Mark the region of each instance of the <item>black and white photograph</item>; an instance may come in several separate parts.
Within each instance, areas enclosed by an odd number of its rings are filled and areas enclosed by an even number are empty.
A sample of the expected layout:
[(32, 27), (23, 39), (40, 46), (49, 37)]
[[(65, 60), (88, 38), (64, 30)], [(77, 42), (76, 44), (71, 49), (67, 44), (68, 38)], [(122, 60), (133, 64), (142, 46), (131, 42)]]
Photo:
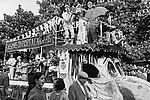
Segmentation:
[(150, 24), (150, 0), (1, 0), (0, 7), (0, 100), (150, 100)]

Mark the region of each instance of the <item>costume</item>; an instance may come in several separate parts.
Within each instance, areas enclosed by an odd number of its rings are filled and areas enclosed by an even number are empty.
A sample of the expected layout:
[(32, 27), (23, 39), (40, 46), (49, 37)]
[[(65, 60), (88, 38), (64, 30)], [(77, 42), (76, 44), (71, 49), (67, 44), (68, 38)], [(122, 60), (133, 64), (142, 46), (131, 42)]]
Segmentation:
[(86, 26), (87, 22), (81, 17), (79, 19), (79, 25), (77, 26), (79, 26), (78, 39), (81, 43), (82, 44), (88, 43), (87, 42), (87, 35)]
[(92, 43), (98, 40), (97, 30), (97, 26), (99, 26), (94, 22), (88, 22), (87, 27), (87, 33), (88, 43)]
[(71, 34), (71, 39), (75, 38), (74, 37), (74, 30), (71, 19), (73, 15), (72, 14), (71, 12), (65, 12), (62, 14), (63, 20), (64, 18), (64, 23), (65, 35), (65, 39), (69, 39), (69, 30)]
[(42, 91), (42, 87), (41, 89), (40, 87), (36, 85), (30, 92), (28, 98), (28, 100), (46, 100), (46, 96), (43, 90)]
[(86, 90), (84, 91), (82, 90), (78, 82), (77, 81), (73, 82), (73, 83), (69, 88), (69, 95), (68, 93), (69, 100), (89, 100), (88, 95)]
[(14, 77), (14, 67), (16, 64), (16, 59), (14, 58), (9, 58), (7, 62), (6, 61), (6, 66), (7, 64), (10, 69), (10, 71), (9, 75), (10, 79), (13, 79)]

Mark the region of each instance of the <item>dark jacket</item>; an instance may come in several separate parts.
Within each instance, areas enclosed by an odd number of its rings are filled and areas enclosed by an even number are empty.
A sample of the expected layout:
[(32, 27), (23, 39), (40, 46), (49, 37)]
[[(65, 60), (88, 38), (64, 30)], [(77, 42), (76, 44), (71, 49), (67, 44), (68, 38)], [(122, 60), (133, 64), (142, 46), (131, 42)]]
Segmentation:
[(46, 100), (46, 96), (43, 90), (41, 90), (43, 89), (37, 86), (35, 86), (30, 92), (28, 98), (28, 100)]
[[(85, 100), (85, 97), (88, 97), (86, 92), (86, 95), (85, 95), (77, 82), (74, 82), (69, 88), (69, 95), (68, 93), (69, 100)], [(89, 100), (91, 99), (86, 99)]]
[(5, 86), (3, 87), (7, 89), (9, 85), (9, 76), (6, 74), (2, 73), (0, 76), (0, 86)]

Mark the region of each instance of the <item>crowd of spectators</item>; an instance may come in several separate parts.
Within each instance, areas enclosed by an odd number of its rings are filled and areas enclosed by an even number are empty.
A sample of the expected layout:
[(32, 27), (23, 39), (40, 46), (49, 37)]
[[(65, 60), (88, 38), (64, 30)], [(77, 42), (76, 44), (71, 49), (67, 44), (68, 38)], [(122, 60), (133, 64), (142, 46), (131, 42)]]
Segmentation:
[[(52, 82), (53, 80), (53, 78), (57, 77), (57, 71), (56, 73), (57, 67), (59, 64), (59, 57), (56, 56), (54, 51), (52, 50), (49, 51), (49, 52), (42, 56), (42, 58), (40, 58), (40, 54), (39, 53), (35, 54), (33, 54), (33, 53), (29, 55), (31, 57), (27, 57), (27, 54), (28, 53), (24, 52), (24, 55), (18, 54), (20, 53), (12, 54), (11, 52), (9, 56), (8, 54), (9, 59), (7, 59), (6, 64), (6, 65), (9, 69), (9, 77), (10, 79), (19, 80), (27, 80), (30, 75), (31, 74), (36, 72), (40, 72), (44, 73), (44, 74), (46, 77), (46, 82)], [(25, 54), (26, 56), (24, 56)]]

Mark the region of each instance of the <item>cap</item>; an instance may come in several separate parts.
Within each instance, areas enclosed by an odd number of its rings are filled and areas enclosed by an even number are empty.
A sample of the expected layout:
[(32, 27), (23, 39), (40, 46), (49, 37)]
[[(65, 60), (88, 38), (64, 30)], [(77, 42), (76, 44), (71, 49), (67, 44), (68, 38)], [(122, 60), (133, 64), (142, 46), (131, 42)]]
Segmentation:
[(85, 72), (82, 71), (78, 73), (78, 76), (85, 78), (89, 79), (88, 78), (88, 74)]

